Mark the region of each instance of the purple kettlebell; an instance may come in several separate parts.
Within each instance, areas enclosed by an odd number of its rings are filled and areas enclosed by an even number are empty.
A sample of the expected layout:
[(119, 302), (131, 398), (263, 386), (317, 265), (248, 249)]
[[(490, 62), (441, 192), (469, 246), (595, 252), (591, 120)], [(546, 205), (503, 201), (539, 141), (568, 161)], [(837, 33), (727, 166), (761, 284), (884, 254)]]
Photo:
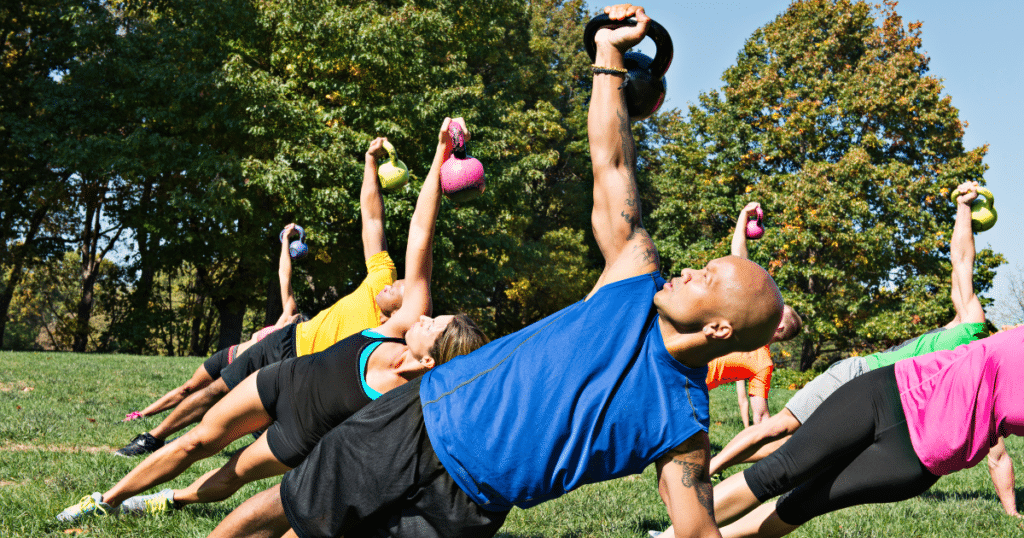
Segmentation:
[(755, 211), (756, 213), (754, 218), (748, 220), (745, 231), (747, 239), (760, 239), (764, 234), (764, 229), (763, 224), (764, 214), (761, 207), (757, 207)]
[[(292, 231), (294, 233), (298, 233), (298, 239), (289, 243), (289, 253), (292, 259), (300, 259), (304, 257), (308, 254), (308, 247), (304, 242), (305, 235), (302, 226), (296, 225)], [(284, 243), (285, 240), (283, 229), (279, 235), (279, 240)]]
[(478, 159), (467, 156), (467, 144), (462, 127), (458, 122), (452, 121), (449, 126), (449, 134), (453, 142), (453, 153), (442, 165), (440, 171), (440, 179), (442, 190), (447, 197), (457, 203), (469, 201), (481, 195), (485, 189), (485, 176), (482, 164)]

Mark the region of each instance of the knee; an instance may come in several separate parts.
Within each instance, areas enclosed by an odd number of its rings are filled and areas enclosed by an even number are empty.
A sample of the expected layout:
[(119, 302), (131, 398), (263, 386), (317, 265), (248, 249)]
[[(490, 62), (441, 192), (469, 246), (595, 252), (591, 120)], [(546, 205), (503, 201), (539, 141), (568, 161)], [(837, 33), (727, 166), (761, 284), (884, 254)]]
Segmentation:
[(229, 390), (222, 380), (218, 380), (203, 388), (201, 393), (202, 397), (205, 402), (215, 403), (225, 396), (229, 391)]
[(220, 446), (212, 436), (206, 432), (204, 428), (198, 427), (174, 442), (174, 446), (185, 454), (190, 459), (202, 459), (214, 455), (220, 450)]
[(759, 426), (763, 426), (763, 437), (769, 440), (775, 440), (793, 433), (798, 429), (800, 423), (793, 417), (785, 412), (781, 412), (764, 421)]
[(210, 385), (210, 381), (202, 378), (192, 378), (181, 387), (182, 394), (186, 396), (204, 389)]

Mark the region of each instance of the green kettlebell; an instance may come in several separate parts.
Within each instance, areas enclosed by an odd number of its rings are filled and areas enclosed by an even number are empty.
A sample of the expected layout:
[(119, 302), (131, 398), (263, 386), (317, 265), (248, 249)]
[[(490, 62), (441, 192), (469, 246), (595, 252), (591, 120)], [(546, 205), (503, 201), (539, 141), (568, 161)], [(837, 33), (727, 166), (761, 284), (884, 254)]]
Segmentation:
[(383, 147), (388, 155), (388, 159), (378, 167), (378, 177), (382, 188), (388, 191), (392, 191), (402, 187), (408, 182), (409, 176), (408, 168), (402, 161), (397, 158), (396, 152), (394, 147), (389, 141), (383, 141)]
[[(972, 202), (972, 230), (975, 232), (987, 231), (993, 227), (997, 220), (997, 213), (994, 207), (994, 197), (991, 191), (978, 186), (977, 190), (979, 197)], [(958, 189), (954, 189), (951, 194), (951, 200), (955, 203), (957, 198), (960, 193)]]

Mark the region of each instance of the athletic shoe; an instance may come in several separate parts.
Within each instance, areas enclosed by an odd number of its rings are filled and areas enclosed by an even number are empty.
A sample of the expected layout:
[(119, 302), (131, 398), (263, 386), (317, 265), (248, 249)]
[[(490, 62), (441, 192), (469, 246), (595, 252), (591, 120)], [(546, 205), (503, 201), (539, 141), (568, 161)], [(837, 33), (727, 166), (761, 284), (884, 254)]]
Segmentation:
[(154, 437), (150, 433), (146, 432), (135, 437), (129, 444), (115, 452), (115, 455), (127, 457), (144, 455), (155, 451), (164, 446), (165, 442)]
[(174, 490), (170, 489), (166, 489), (154, 494), (131, 497), (123, 502), (120, 508), (123, 513), (135, 516), (142, 516), (148, 514), (156, 514), (170, 511), (176, 507), (173, 498)]
[(656, 538), (662, 534), (662, 531), (650, 530), (649, 529), (649, 534), (650, 538)]
[(142, 414), (136, 410), (132, 412), (128, 413), (125, 417), (121, 422), (126, 422), (144, 418)]
[(105, 516), (118, 514), (118, 509), (112, 507), (106, 503), (102, 502), (102, 496), (100, 492), (94, 492), (93, 494), (84, 496), (79, 503), (69, 507), (57, 514), (56, 519), (63, 522), (75, 522), (85, 516), (92, 515)]

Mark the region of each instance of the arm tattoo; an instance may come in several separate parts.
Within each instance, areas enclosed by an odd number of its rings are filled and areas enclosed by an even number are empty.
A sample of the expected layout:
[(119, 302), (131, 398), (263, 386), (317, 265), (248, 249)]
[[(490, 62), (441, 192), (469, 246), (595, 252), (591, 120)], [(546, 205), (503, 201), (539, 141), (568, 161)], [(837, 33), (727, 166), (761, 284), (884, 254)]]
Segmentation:
[(714, 519), (714, 507), (712, 493), (712, 488), (706, 464), (700, 463), (696, 463), (682, 460), (677, 457), (672, 460), (672, 463), (680, 466), (682, 471), (682, 485), (687, 488), (694, 488), (699, 502), (705, 509), (713, 521)]
[[(656, 248), (645, 229), (640, 227), (638, 232), (647, 238), (647, 241), (638, 242), (634, 247), (634, 251), (637, 259), (641, 265), (653, 263), (656, 267), (660, 268), (660, 256)], [(630, 236), (631, 239), (635, 233)]]
[(638, 231), (643, 229), (640, 199), (636, 184), (635, 173), (636, 160), (635, 147), (632, 135), (628, 116), (621, 109), (617, 114), (619, 122), (619, 129), (622, 148), (623, 160), (625, 164), (626, 170), (621, 179), (626, 187), (627, 193), (624, 201), (625, 209), (620, 214), (629, 225), (630, 231), (627, 241), (632, 240)]

